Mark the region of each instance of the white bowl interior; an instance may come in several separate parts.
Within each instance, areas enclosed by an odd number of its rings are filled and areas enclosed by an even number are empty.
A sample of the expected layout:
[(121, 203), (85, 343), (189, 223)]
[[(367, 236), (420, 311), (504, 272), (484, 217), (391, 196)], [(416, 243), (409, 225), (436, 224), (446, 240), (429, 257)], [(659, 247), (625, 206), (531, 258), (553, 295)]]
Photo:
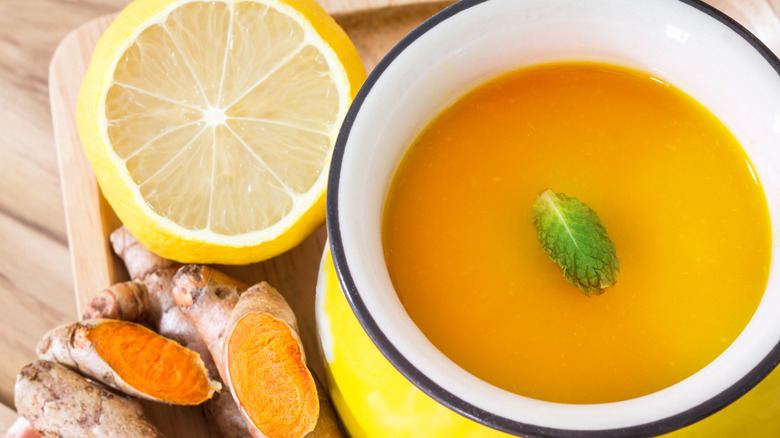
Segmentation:
[[(780, 175), (780, 75), (755, 47), (723, 22), (687, 2), (676, 0), (491, 0), (468, 7), (441, 22), (410, 43), (375, 80), (358, 111), (346, 142), (339, 182), (338, 224), (349, 270), (370, 315), (394, 346), (418, 369), (444, 389), (479, 408), (516, 421), (548, 427), (579, 430), (609, 429), (653, 422), (684, 411), (716, 396), (751, 371), (780, 340), (780, 322), (776, 309), (780, 308), (780, 278), (773, 260), (768, 288), (755, 316), (738, 340), (712, 364), (683, 382), (653, 394), (624, 402), (589, 405), (570, 405), (545, 402), (515, 395), (483, 382), (458, 367), (432, 345), (409, 318), (396, 295), (386, 269), (382, 249), (381, 226), (385, 197), (398, 162), (419, 132), (440, 111), (470, 89), (488, 79), (521, 66), (560, 60), (599, 60), (643, 70), (677, 86), (706, 106), (730, 128), (751, 158), (767, 196), (774, 231), (780, 229)], [(779, 245), (773, 230), (773, 252)]]

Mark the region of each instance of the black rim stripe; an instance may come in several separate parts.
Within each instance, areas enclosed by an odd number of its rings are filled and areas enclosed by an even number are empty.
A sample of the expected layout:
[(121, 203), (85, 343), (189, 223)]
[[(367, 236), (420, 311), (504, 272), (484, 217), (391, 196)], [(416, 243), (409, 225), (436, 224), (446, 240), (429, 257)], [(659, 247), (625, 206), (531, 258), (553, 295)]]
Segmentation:
[[(700, 420), (720, 410), (753, 388), (780, 363), (780, 341), (757, 366), (735, 384), (708, 400), (688, 410), (667, 418), (644, 424), (628, 427), (603, 430), (575, 430), (544, 427), (518, 422), (481, 409), (454, 395), (438, 385), (411, 364), (390, 342), (367, 309), (353, 280), (342, 244), (338, 208), (339, 178), (347, 141), (356, 117), (366, 97), (389, 65), (412, 43), (440, 23), (462, 11), (490, 0), (461, 0), (431, 17), (403, 38), (378, 64), (370, 74), (355, 98), (345, 118), (335, 146), (328, 180), (326, 213), (330, 247), (335, 268), (338, 274), (340, 285), (355, 315), (373, 342), (390, 363), (406, 378), (419, 389), (450, 409), (472, 420), (489, 427), (512, 434), (521, 434), (528, 437), (558, 437), (562, 438), (589, 437), (609, 438), (654, 436), (680, 428)], [(700, 0), (678, 0), (720, 21), (752, 45), (780, 75), (780, 60), (757, 38), (741, 25), (718, 10)]]

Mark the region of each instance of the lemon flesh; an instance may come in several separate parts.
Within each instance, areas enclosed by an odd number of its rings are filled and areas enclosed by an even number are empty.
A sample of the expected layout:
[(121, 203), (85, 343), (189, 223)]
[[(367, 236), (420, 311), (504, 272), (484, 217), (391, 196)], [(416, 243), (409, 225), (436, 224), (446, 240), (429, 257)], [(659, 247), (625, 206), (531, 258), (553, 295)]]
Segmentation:
[(185, 262), (243, 263), (267, 258), (292, 247), (324, 221), (324, 191), (332, 148), (346, 110), (365, 75), (356, 52), (343, 31), (312, 1), (173, 1), (165, 5), (149, 0), (138, 0), (128, 7), (101, 39), (81, 91), (79, 113), (79, 132), (104, 194), (128, 229), (145, 245), (162, 256)]

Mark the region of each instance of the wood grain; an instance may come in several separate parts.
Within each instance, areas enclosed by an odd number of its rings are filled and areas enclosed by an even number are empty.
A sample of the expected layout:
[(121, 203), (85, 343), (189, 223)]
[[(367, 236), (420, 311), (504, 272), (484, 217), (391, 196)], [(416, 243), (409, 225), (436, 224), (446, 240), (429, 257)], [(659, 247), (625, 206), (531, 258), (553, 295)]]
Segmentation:
[[(66, 223), (72, 263), (72, 274), (77, 296), (84, 293), (93, 294), (114, 283), (127, 279), (127, 274), (117, 257), (113, 256), (106, 243), (108, 234), (121, 224), (100, 192), (89, 162), (83, 153), (74, 153), (73, 148), (80, 148), (80, 141), (75, 122), (75, 108), (80, 86), (97, 40), (113, 20), (114, 14), (101, 17), (81, 26), (67, 35), (57, 48), (50, 63), (49, 86), (52, 119), (58, 156), (61, 181), (80, 181), (80, 185), (63, 183), (62, 189)], [(83, 304), (77, 298), (74, 311), (77, 316)]]

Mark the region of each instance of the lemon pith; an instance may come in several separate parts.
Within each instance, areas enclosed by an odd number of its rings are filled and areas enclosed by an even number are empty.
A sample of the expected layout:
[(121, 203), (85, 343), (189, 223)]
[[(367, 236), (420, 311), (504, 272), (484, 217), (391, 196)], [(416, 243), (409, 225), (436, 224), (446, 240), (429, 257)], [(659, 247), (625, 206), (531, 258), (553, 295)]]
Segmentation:
[(102, 191), (120, 219), (138, 239), (157, 254), (183, 262), (245, 263), (270, 258), (296, 245), (324, 221), (324, 194), (331, 151), (343, 116), (366, 74), (350, 39), (318, 5), (310, 0), (217, 1), (213, 2), (135, 0), (119, 16), (99, 41), (79, 95), (78, 126), (84, 149), (94, 169)]

